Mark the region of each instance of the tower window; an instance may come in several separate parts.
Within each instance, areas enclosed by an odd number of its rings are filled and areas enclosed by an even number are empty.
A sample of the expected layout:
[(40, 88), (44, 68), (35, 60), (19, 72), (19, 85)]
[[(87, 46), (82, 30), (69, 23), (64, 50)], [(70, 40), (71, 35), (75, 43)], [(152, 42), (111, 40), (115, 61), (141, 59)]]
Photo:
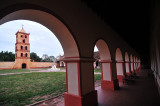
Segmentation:
[(25, 50), (27, 50), (27, 46), (26, 45)]
[(23, 37), (23, 35), (20, 36)]
[(23, 50), (23, 46), (21, 46), (21, 50)]
[(26, 52), (26, 56), (27, 58), (27, 54)]
[(23, 43), (25, 43), (25, 39), (23, 39)]
[(23, 57), (23, 53), (21, 53), (21, 57)]
[(27, 38), (27, 35), (25, 35), (25, 38)]

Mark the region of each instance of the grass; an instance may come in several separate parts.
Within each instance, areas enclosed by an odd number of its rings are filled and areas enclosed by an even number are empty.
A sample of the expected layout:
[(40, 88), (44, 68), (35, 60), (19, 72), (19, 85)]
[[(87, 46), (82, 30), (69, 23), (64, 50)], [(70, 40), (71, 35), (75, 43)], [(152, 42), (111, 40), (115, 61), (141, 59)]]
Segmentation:
[[(18, 74), (12, 75), (0, 76), (0, 105), (11, 106), (21, 106), (29, 104), (42, 100), (51, 95), (53, 96), (59, 94), (60, 94), (66, 91), (66, 74), (62, 72), (49, 72), (47, 73), (28, 73)], [(95, 81), (101, 79), (101, 75), (95, 75)]]
[(101, 73), (101, 69), (99, 69), (95, 68), (94, 71), (98, 73)]
[(94, 82), (95, 82), (102, 79), (102, 78), (101, 74), (95, 74), (94, 77)]
[[(42, 68), (38, 69), (34, 70), (36, 69), (29, 69), (31, 70), (27, 69), (12, 69), (0, 70), (0, 74), (13, 73), (27, 72), (35, 71), (46, 70), (51, 69), (49, 68)], [(65, 70), (65, 68), (61, 67), (60, 70)]]
[[(32, 99), (36, 96), (40, 96), (49, 95), (51, 94), (56, 95), (60, 93), (63, 93), (66, 89), (65, 73), (56, 72), (54, 73), (26, 73), (19, 75), (13, 75), (1, 76), (0, 79), (1, 79), (0, 84), (1, 82), (0, 91), (0, 105), (17, 105), (15, 106), (22, 105), (31, 104)], [(38, 97), (37, 99), (39, 99)]]

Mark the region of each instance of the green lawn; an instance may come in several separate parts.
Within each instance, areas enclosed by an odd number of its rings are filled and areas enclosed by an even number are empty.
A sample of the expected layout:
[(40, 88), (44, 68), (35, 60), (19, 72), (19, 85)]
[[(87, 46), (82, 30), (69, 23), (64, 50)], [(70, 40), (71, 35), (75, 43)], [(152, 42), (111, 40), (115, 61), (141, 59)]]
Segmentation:
[[(0, 76), (0, 105), (11, 106), (20, 106), (30, 104), (35, 102), (36, 101), (42, 100), (51, 95), (53, 96), (66, 91), (66, 74), (63, 72), (50, 72), (46, 73), (27, 73), (12, 75)], [(101, 75), (95, 75), (95, 81), (101, 79)]]
[(101, 73), (101, 69), (94, 68), (94, 71), (100, 73)]
[[(39, 69), (34, 70), (36, 69), (29, 69), (31, 70), (27, 69), (12, 69), (0, 70), (0, 74), (13, 73), (25, 72), (38, 71), (43, 70), (47, 70), (51, 68), (41, 68)], [(60, 70), (65, 70), (65, 68), (60, 68)]]

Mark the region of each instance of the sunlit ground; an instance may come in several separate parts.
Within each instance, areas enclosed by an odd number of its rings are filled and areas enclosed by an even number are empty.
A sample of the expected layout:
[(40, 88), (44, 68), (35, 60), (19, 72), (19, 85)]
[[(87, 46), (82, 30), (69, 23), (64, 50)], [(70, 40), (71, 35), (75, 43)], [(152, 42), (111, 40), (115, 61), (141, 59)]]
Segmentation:
[[(66, 76), (65, 72), (42, 72), (38, 73), (26, 73), (10, 75), (0, 75), (0, 105), (12, 105), (16, 106), (23, 105), (31, 104), (37, 101), (43, 100), (49, 97), (64, 93), (66, 90)], [(18, 70), (14, 69), (16, 70), (6, 70), (9, 74), (10, 72), (29, 71), (27, 70)], [(101, 76), (100, 74), (96, 74), (94, 80), (95, 78), (95, 83), (97, 80), (101, 80)], [(3, 73), (4, 71), (5, 70), (0, 70), (0, 73)]]

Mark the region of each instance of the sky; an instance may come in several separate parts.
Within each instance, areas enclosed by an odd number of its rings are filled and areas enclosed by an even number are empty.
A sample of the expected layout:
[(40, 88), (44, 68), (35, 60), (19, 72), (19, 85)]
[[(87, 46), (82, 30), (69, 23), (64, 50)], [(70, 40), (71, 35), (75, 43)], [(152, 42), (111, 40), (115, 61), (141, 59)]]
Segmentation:
[[(7, 51), (15, 53), (15, 48), (16, 38), (15, 34), (19, 29), (19, 31), (22, 29), (22, 25), (24, 29), (27, 33), (30, 33), (29, 37), (30, 47), (30, 52), (34, 52), (37, 53), (38, 56), (42, 57), (43, 54), (47, 54), (49, 56), (55, 56), (55, 57), (59, 55), (59, 54), (62, 55), (64, 54), (62, 47), (56, 36), (50, 30), (44, 26), (36, 22), (25, 20), (14, 20), (0, 25), (0, 51)], [(95, 46), (94, 51), (98, 51), (97, 46), (96, 48)]]

